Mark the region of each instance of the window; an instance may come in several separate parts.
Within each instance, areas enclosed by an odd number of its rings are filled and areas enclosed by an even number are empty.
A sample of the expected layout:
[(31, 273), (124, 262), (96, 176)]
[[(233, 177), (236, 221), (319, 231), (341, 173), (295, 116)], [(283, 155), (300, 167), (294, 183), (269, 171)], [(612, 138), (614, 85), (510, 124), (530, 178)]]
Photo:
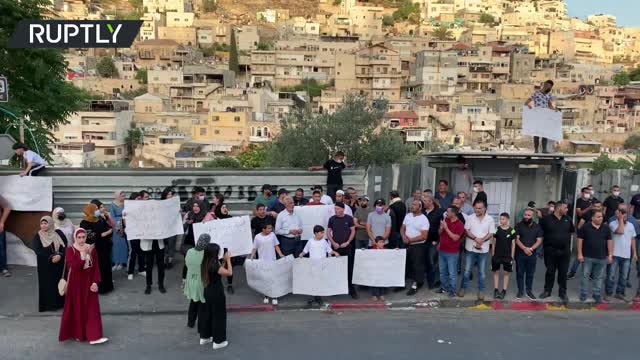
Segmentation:
[(207, 128), (200, 128), (200, 136), (206, 136), (207, 134)]
[(214, 130), (214, 134), (219, 135), (220, 134), (220, 130)]
[(118, 148), (117, 150), (117, 154), (120, 155), (122, 154), (122, 148)]
[(240, 122), (240, 118), (241, 117), (238, 116), (234, 117), (234, 122)]
[(87, 119), (81, 119), (81, 124), (84, 125), (89, 125), (89, 120)]
[(238, 135), (241, 135), (239, 136), (243, 135), (243, 131), (238, 131)]
[(107, 148), (109, 149), (104, 149), (104, 155), (115, 155), (115, 149), (109, 148), (111, 149)]
[(219, 121), (219, 116), (213, 116), (212, 119), (212, 121)]

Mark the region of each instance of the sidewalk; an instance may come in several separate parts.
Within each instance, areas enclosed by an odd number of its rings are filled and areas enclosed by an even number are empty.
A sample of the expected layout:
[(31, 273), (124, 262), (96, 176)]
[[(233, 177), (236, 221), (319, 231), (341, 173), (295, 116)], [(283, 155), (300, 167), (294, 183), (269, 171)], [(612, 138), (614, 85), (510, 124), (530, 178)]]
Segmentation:
[[(551, 297), (543, 301), (515, 300), (516, 291), (515, 272), (511, 276), (507, 298), (503, 301), (493, 301), (493, 275), (488, 271), (484, 303), (477, 302), (477, 277), (475, 276), (464, 298), (451, 298), (424, 288), (415, 297), (406, 297), (406, 291), (396, 293), (389, 291), (386, 297), (386, 303), (375, 303), (371, 301), (368, 291), (364, 288), (359, 291), (360, 299), (354, 300), (345, 295), (324, 298), (328, 308), (336, 310), (361, 309), (434, 308), (462, 308), (508, 310), (521, 310), (610, 309), (620, 310), (625, 309), (640, 310), (640, 303), (624, 302), (612, 298), (609, 303), (596, 306), (591, 300), (581, 304), (578, 294), (581, 271), (574, 280), (568, 280), (568, 294), (571, 302), (565, 307), (561, 305), (556, 284)], [(181, 275), (182, 263), (178, 262), (172, 269), (166, 271), (166, 294), (161, 294), (154, 285), (152, 295), (144, 295), (145, 277), (137, 276), (131, 281), (127, 280), (126, 272), (121, 271), (114, 273), (115, 291), (100, 297), (102, 314), (149, 314), (186, 313), (188, 302), (182, 294), (181, 285)], [(13, 278), (0, 278), (0, 287), (4, 290), (0, 305), (0, 316), (35, 316), (53, 313), (37, 313), (37, 275), (36, 268), (26, 267), (12, 267)], [(280, 299), (277, 307), (261, 304), (264, 297), (247, 287), (243, 266), (234, 267), (234, 295), (227, 294), (227, 303), (230, 311), (265, 311), (306, 309), (307, 296), (295, 295), (291, 294)], [(534, 283), (534, 293), (537, 297), (543, 289), (545, 267), (543, 261), (539, 258)], [(631, 281), (634, 286), (626, 291), (626, 296), (630, 301), (635, 294), (639, 283), (633, 265)]]

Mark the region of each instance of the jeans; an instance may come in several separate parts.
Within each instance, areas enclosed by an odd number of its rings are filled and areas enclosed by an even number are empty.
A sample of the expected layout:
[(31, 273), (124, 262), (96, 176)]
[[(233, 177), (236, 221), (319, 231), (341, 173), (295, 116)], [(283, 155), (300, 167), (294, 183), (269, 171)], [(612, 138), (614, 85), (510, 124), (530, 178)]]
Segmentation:
[(568, 273), (574, 275), (576, 274), (580, 265), (580, 263), (577, 258), (575, 258)]
[(554, 280), (557, 272), (557, 280), (559, 288), (559, 295), (566, 295), (567, 285), (567, 275), (570, 259), (570, 251), (567, 249), (558, 249), (547, 247), (544, 250), (544, 259), (546, 268), (544, 290), (546, 292), (551, 293), (554, 284)]
[(465, 265), (464, 274), (461, 286), (462, 289), (466, 289), (468, 286), (469, 280), (472, 270), (474, 263), (477, 263), (478, 269), (478, 291), (483, 292), (485, 289), (485, 275), (488, 253), (479, 253), (467, 251), (465, 258)]
[(298, 242), (300, 241), (299, 237), (288, 237), (280, 235), (277, 237), (280, 243), (280, 247), (282, 252), (284, 256), (292, 255), (296, 256), (299, 254), (296, 254), (298, 247)]
[(418, 287), (424, 285), (425, 280), (426, 258), (425, 259), (426, 242), (421, 244), (415, 244), (407, 246), (407, 259), (411, 269), (410, 278), (415, 282)]
[(607, 266), (606, 277), (606, 285), (605, 290), (607, 295), (612, 294), (614, 290), (615, 280), (616, 273), (618, 273), (618, 279), (616, 291), (616, 294), (624, 294), (628, 277), (629, 270), (631, 262), (630, 259), (614, 256), (612, 264), (609, 266)]
[[(599, 299), (601, 295), (601, 288), (604, 275), (604, 271), (607, 264), (607, 259), (597, 259), (584, 257), (583, 266), (583, 274), (580, 289), (580, 296), (584, 298), (588, 296), (588, 287), (591, 282), (593, 298)], [(594, 279), (590, 281), (590, 275)]]
[(7, 270), (7, 266), (6, 245), (6, 232), (1, 230), (0, 235), (0, 271), (2, 271)]
[(368, 239), (366, 240), (355, 240), (355, 243), (356, 249), (365, 249), (369, 248), (369, 241)]
[[(515, 260), (516, 264), (516, 273), (518, 292), (523, 294), (525, 291), (532, 291), (532, 287), (534, 275), (536, 270), (537, 258), (537, 254), (535, 253), (530, 256), (526, 256), (525, 254), (516, 254)], [(526, 281), (526, 287), (524, 286)]]
[(129, 240), (130, 247), (130, 251), (128, 269), (128, 274), (133, 275), (135, 270), (136, 260), (138, 264), (138, 272), (145, 272), (145, 257), (143, 252), (140, 247), (140, 240)]
[(455, 253), (439, 252), (439, 269), (440, 275), (441, 287), (449, 293), (455, 293), (457, 286), (457, 269), (459, 257), (459, 253)]
[(177, 236), (174, 236), (164, 239), (165, 251), (166, 257), (169, 258), (173, 259), (175, 257)]
[(438, 261), (438, 256), (437, 245), (434, 245), (430, 240), (426, 244), (425, 254), (426, 260), (426, 277), (429, 288), (434, 288), (436, 281), (439, 277), (437, 273), (439, 272)]

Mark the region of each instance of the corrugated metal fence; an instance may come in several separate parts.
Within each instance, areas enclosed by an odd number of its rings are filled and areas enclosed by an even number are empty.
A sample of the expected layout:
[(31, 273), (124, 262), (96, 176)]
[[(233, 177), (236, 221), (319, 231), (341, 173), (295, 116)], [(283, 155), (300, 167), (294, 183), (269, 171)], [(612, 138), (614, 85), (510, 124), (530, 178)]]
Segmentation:
[[(635, 174), (631, 171), (627, 170), (608, 170), (598, 175), (591, 174), (589, 183), (593, 185), (596, 192), (595, 196), (599, 199), (603, 200), (610, 195), (611, 195), (610, 190), (613, 185), (619, 185), (621, 189), (621, 197), (628, 202), (634, 194), (640, 193), (640, 174)], [(581, 189), (577, 189), (578, 193)]]

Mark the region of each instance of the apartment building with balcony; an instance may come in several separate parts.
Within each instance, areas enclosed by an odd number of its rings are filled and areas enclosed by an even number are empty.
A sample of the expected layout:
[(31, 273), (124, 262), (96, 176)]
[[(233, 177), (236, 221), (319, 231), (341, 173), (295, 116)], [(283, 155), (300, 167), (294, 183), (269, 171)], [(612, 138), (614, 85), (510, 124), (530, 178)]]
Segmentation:
[(415, 83), (419, 88), (420, 98), (427, 99), (436, 96), (451, 96), (455, 94), (458, 75), (458, 56), (457, 51), (425, 50), (416, 53), (415, 72), (416, 76)]
[[(90, 143), (95, 145), (95, 162), (100, 163), (114, 162), (123, 160), (128, 156), (125, 141), (126, 135), (132, 124), (133, 114), (127, 101), (115, 100), (101, 100), (88, 102), (84, 109), (68, 116), (68, 124), (62, 125), (55, 129), (54, 136), (57, 140), (55, 144), (61, 146), (67, 144)], [(59, 155), (65, 155), (62, 151)]]
[(203, 121), (198, 121), (193, 124), (191, 133), (191, 137), (194, 142), (198, 142), (202, 141), (206, 142), (217, 141), (228, 143), (234, 143), (239, 145), (249, 140), (250, 132), (248, 127), (247, 112), (224, 111), (226, 112), (210, 112), (207, 119)]
[(209, 101), (224, 93), (224, 89), (235, 86), (235, 72), (228, 70), (215, 68), (205, 65), (186, 65), (179, 71), (178, 81), (169, 85), (169, 93), (171, 108), (174, 111), (199, 112), (208, 112), (207, 105)]

